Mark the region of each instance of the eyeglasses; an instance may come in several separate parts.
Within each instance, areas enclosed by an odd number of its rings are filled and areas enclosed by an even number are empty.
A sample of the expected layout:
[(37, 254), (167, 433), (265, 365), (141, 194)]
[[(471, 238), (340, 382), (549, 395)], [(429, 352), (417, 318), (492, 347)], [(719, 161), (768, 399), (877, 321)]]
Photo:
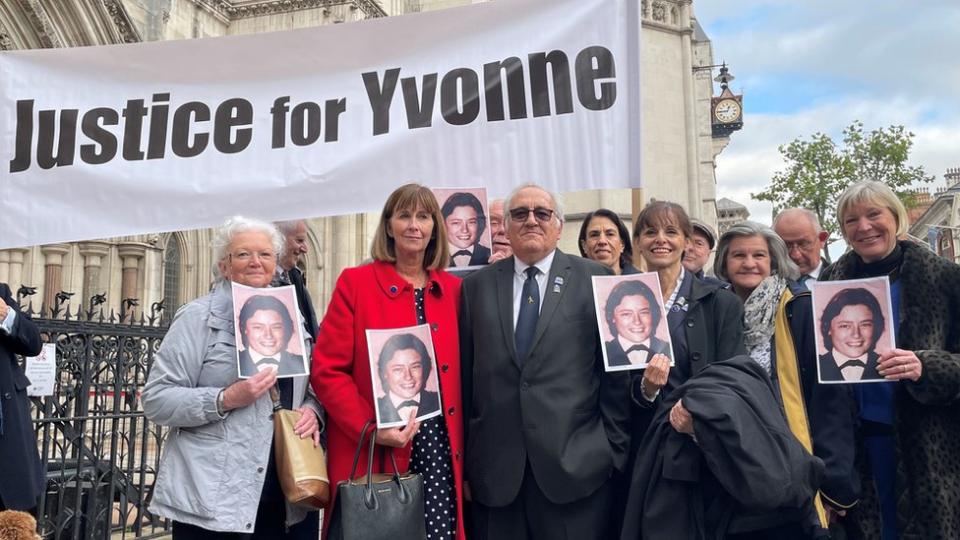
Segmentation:
[(510, 216), (513, 221), (521, 223), (527, 221), (531, 211), (538, 222), (545, 223), (550, 221), (554, 215), (555, 211), (551, 209), (543, 207), (537, 207), (532, 209), (528, 208), (514, 208), (509, 211)]
[(243, 263), (248, 263), (255, 255), (260, 262), (264, 262), (276, 259), (276, 253), (272, 251), (263, 251), (255, 254), (247, 251), (239, 251), (229, 255), (231, 259), (233, 259)]
[(809, 251), (814, 245), (813, 241), (807, 240), (800, 240), (802, 241), (790, 242), (785, 242), (788, 252), (798, 249), (801, 251)]

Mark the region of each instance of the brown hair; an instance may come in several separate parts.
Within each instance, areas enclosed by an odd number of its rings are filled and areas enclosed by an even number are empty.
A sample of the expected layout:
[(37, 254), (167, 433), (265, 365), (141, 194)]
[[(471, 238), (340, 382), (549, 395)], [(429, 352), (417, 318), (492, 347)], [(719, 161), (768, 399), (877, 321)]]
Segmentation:
[(669, 224), (677, 226), (684, 234), (687, 239), (691, 238), (693, 234), (693, 230), (691, 220), (683, 207), (676, 203), (665, 201), (654, 201), (644, 207), (637, 217), (633, 230), (633, 239), (639, 238), (641, 232), (644, 228), (652, 226), (661, 228)]
[(449, 250), (444, 223), (437, 200), (432, 191), (427, 187), (414, 183), (410, 183), (397, 188), (388, 198), (384, 206), (374, 237), (371, 248), (371, 257), (375, 260), (392, 263), (396, 262), (395, 240), (388, 235), (390, 220), (397, 211), (408, 209), (414, 210), (419, 205), (431, 215), (434, 224), (433, 231), (424, 256), (424, 270), (431, 270), (446, 267), (449, 256)]

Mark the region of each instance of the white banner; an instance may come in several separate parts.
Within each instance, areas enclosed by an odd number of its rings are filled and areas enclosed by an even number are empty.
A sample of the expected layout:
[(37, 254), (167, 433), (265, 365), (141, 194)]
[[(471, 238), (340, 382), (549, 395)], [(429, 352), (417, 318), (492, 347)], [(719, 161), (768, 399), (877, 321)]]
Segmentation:
[(454, 9), (340, 25), (258, 35), (113, 46), (0, 53), (0, 248), (213, 226), (234, 213), (274, 220), (379, 210), (391, 189), (410, 181), (449, 187), (485, 185), (492, 196), (502, 195), (520, 183), (534, 181), (559, 191), (640, 186), (640, 23), (637, 0), (501, 0)]

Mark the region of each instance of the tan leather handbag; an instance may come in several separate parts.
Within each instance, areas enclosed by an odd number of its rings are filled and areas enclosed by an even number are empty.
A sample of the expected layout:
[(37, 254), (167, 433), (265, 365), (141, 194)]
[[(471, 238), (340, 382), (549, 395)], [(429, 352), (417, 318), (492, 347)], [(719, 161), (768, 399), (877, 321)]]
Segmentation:
[(270, 391), (274, 401), (274, 448), (278, 478), (288, 503), (310, 509), (321, 509), (329, 502), (330, 491), (325, 452), (322, 447), (314, 447), (313, 437), (301, 438), (293, 431), (300, 416), (300, 412), (281, 408), (278, 395), (275, 388)]

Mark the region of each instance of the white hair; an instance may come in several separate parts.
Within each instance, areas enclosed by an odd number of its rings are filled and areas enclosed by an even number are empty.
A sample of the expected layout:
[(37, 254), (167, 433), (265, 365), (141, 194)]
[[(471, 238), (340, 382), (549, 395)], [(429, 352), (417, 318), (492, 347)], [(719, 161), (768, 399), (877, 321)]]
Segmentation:
[(775, 230), (780, 220), (790, 214), (799, 214), (807, 218), (813, 227), (816, 235), (823, 231), (820, 221), (816, 213), (806, 208), (795, 207), (786, 209), (777, 214), (773, 222), (773, 227)]
[(216, 230), (212, 239), (213, 266), (212, 271), (215, 278), (219, 281), (222, 277), (220, 272), (219, 263), (227, 258), (227, 251), (235, 236), (240, 233), (254, 231), (263, 233), (268, 236), (279, 258), (284, 246), (284, 239), (275, 225), (268, 222), (237, 215), (229, 218)]
[(512, 203), (517, 194), (524, 189), (533, 188), (540, 190), (547, 194), (554, 206), (554, 212), (562, 224), (564, 220), (563, 206), (560, 197), (548, 189), (534, 183), (526, 183), (512, 190), (504, 200), (505, 210), (505, 214), (509, 214), (510, 210), (513, 208)]

